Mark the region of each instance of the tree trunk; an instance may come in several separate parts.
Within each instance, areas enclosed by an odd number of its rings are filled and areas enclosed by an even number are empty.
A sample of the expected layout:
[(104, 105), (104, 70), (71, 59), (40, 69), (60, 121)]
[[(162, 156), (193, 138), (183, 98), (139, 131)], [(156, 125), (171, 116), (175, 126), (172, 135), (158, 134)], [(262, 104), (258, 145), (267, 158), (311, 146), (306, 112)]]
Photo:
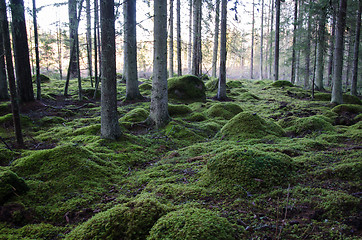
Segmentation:
[(213, 51), (212, 66), (212, 77), (216, 78), (217, 66), (218, 49), (219, 31), (220, 18), (219, 14), (220, 8), (220, 0), (216, 0), (215, 7), (215, 20), (214, 39)]
[(255, 5), (254, 0), (253, 0), (252, 5), (252, 31), (251, 48), (251, 53), (250, 70), (250, 78), (252, 79), (254, 78), (253, 74), (254, 58), (254, 48), (255, 28)]
[(118, 122), (117, 103), (116, 76), (115, 31), (114, 1), (114, 0), (104, 0), (100, 2), (101, 27), (102, 61), (102, 69), (101, 100), (101, 134), (103, 138), (110, 139), (118, 139), (121, 135), (121, 130)]
[(359, 5), (356, 23), (356, 33), (354, 47), (353, 69), (352, 76), (352, 82), (351, 93), (352, 95), (357, 96), (357, 92), (358, 72), (358, 64), (359, 50), (360, 40), (361, 22), (362, 2), (362, 0), (359, 0)]
[(226, 93), (226, 54), (227, 56), (226, 47), (226, 38), (227, 18), (227, 1), (229, 0), (222, 0), (221, 11), (221, 22), (220, 43), (220, 69), (218, 87), (217, 99), (220, 100), (224, 100), (227, 98)]
[(137, 50), (136, 27), (136, 0), (129, 0), (124, 3), (124, 15), (125, 19), (124, 26), (125, 24), (124, 43), (124, 50), (125, 58), (127, 62), (125, 71), (126, 87), (126, 100), (134, 100), (141, 99), (142, 97), (139, 91), (138, 82), (137, 57)]
[(187, 53), (188, 59), (188, 71), (191, 75), (192, 73), (192, 39), (193, 41), (192, 35), (193, 37), (192, 33), (193, 29), (192, 25), (193, 21), (192, 22), (193, 10), (193, 0), (189, 0), (189, 34), (188, 51), (188, 55)]
[(306, 90), (309, 86), (310, 74), (310, 59), (311, 49), (310, 51), (311, 45), (311, 23), (311, 18), (310, 7), (309, 7), (307, 27), (307, 32), (305, 42), (306, 40), (305, 57), (305, 72), (304, 83), (304, 87)]
[(260, 44), (260, 80), (264, 79), (263, 78), (263, 49), (264, 33), (263, 26), (264, 28), (264, 0), (262, 0), (261, 5), (261, 27)]
[(14, 127), (17, 144), (21, 147), (25, 146), (24, 145), (21, 127), (20, 120), (19, 108), (17, 100), (18, 98), (16, 85), (15, 80), (13, 63), (12, 56), (10, 38), (9, 31), (9, 27), (7, 17), (6, 3), (5, 0), (0, 0), (0, 32), (2, 33), (3, 45), (5, 54), (7, 71), (8, 79), (9, 81), (10, 97), (12, 109)]
[(350, 84), (349, 80), (351, 68), (352, 62), (353, 61), (352, 56), (352, 51), (354, 47), (354, 41), (353, 36), (355, 35), (353, 31), (351, 30), (350, 29), (348, 40), (348, 53), (346, 61), (347, 65), (345, 70), (345, 74), (343, 74), (345, 78), (345, 86), (347, 90)]
[(169, 60), (168, 58), (169, 72), (169, 78), (173, 77), (174, 72), (173, 59), (174, 54), (173, 49), (173, 34), (174, 30), (173, 17), (173, 0), (170, 0), (170, 4), (169, 13), (170, 11), (169, 18), (169, 49), (168, 54)]
[(0, 29), (0, 100), (7, 100), (9, 99), (8, 88), (7, 79), (5, 61), (5, 57), (4, 59), (5, 54), (3, 46), (3, 38), (2, 29)]
[(38, 37), (37, 18), (36, 1), (34, 0), (32, 0), (33, 6), (33, 15), (34, 33), (34, 38), (36, 61), (36, 76), (37, 94), (37, 100), (40, 100), (41, 98), (41, 92), (40, 73), (40, 63), (39, 56)]
[(15, 65), (17, 80), (18, 93), (21, 101), (25, 102), (34, 101), (34, 95), (32, 82), (31, 69), (29, 59), (29, 52), (27, 34), (25, 19), (24, 10), (24, 5), (23, 0), (11, 0), (10, 3), (12, 15), (12, 30), (14, 50), (14, 55)]
[(153, 74), (152, 89), (150, 111), (149, 121), (153, 123), (157, 129), (161, 128), (166, 125), (169, 121), (168, 104), (167, 81), (167, 0), (154, 0), (154, 43)]
[(280, 18), (280, 0), (276, 0), (276, 22), (275, 27), (276, 25), (275, 34), (275, 50), (274, 67), (274, 81), (277, 81), (279, 78), (279, 36)]
[[(68, 0), (68, 6), (69, 26), (69, 38), (70, 46), (72, 46), (75, 44), (76, 29), (77, 17), (77, 0)], [(70, 78), (78, 77), (77, 76), (77, 67), (76, 54), (72, 53), (73, 48), (71, 47), (70, 48), (70, 58), (69, 60), (70, 62), (68, 71), (70, 72)]]
[(327, 72), (328, 75), (327, 80), (327, 85), (330, 86), (331, 86), (332, 81), (333, 69), (333, 59), (335, 40), (335, 32), (336, 24), (337, 8), (337, 4), (333, 4), (332, 9), (332, 16), (331, 29), (331, 33), (329, 41), (330, 42), (329, 51), (328, 69)]
[(334, 58), (333, 85), (331, 103), (339, 104), (343, 103), (342, 81), (343, 59), (343, 52), (344, 32), (345, 30), (346, 18), (347, 0), (339, 0), (339, 9), (336, 26), (336, 34), (334, 54)]
[(271, 17), (270, 34), (270, 43), (269, 41), (270, 46), (269, 51), (270, 49), (269, 56), (269, 67), (268, 78), (271, 79), (272, 73), (272, 66), (273, 44), (273, 35), (274, 17), (274, 0), (271, 0), (272, 9), (271, 12)]
[(94, 42), (94, 62), (95, 88), (94, 94), (93, 98), (96, 99), (98, 90), (99, 84), (100, 79), (98, 75), (98, 55), (99, 57), (98, 50), (98, 37), (99, 21), (98, 13), (99, 9), (98, 4), (98, 0), (94, 0)]
[(178, 65), (177, 70), (177, 75), (180, 76), (182, 75), (182, 59), (181, 61), (182, 55), (181, 37), (181, 4), (180, 0), (177, 0), (177, 4), (176, 8), (177, 14), (177, 61)]
[(298, 12), (298, 0), (295, 0), (294, 9), (294, 14), (293, 33), (292, 57), (291, 81), (291, 83), (295, 84), (295, 80), (296, 64), (296, 42), (297, 30)]
[(318, 28), (317, 49), (318, 49), (317, 56), (317, 61), (316, 82), (316, 89), (320, 91), (324, 90), (323, 80), (324, 66), (324, 62), (325, 42), (325, 28), (327, 12), (326, 6), (323, 6), (320, 14), (318, 24)]
[(88, 70), (88, 74), (91, 82), (91, 86), (93, 89), (93, 80), (92, 61), (92, 46), (91, 27), (91, 5), (90, 0), (86, 0), (86, 10), (87, 28), (86, 36), (87, 46), (87, 54)]
[(199, 41), (199, 36), (201, 33), (199, 28), (200, 14), (199, 14), (201, 10), (201, 0), (194, 0), (193, 3), (193, 42), (192, 61), (192, 74), (196, 76), (200, 76), (200, 65), (199, 58), (200, 60), (199, 51)]
[(63, 79), (62, 64), (62, 31), (60, 27), (60, 21), (57, 21), (57, 43), (58, 59), (58, 63), (59, 75), (61, 80)]

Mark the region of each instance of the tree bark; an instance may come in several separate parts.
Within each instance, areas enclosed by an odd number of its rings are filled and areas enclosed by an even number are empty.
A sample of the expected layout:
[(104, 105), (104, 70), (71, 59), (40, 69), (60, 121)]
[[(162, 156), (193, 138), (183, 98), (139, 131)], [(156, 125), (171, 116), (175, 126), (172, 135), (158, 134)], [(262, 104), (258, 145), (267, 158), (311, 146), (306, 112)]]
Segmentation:
[(121, 135), (121, 130), (118, 122), (117, 103), (116, 75), (115, 32), (114, 0), (104, 0), (100, 2), (101, 27), (102, 61), (102, 73), (101, 96), (101, 134), (103, 138), (110, 139), (118, 139)]
[(324, 90), (323, 78), (324, 68), (324, 62), (325, 42), (325, 31), (326, 33), (325, 26), (326, 22), (327, 12), (326, 6), (322, 6), (321, 12), (319, 17), (318, 26), (317, 51), (318, 49), (317, 56), (317, 60), (316, 81), (316, 89), (320, 91)]
[(34, 96), (29, 58), (29, 52), (27, 34), (25, 19), (24, 10), (24, 5), (23, 0), (11, 0), (10, 3), (12, 15), (12, 30), (14, 51), (15, 69), (16, 71), (18, 92), (21, 102), (28, 102), (34, 100)]
[(254, 0), (253, 0), (252, 5), (252, 31), (251, 48), (251, 53), (250, 70), (250, 78), (252, 79), (254, 78), (253, 74), (254, 60), (254, 46), (255, 30), (255, 5)]
[(58, 59), (58, 63), (59, 75), (61, 80), (63, 79), (62, 64), (62, 31), (60, 25), (60, 21), (57, 21), (57, 43)]
[(277, 81), (279, 78), (279, 37), (280, 19), (280, 0), (276, 0), (276, 22), (275, 27), (276, 25), (275, 34), (275, 50), (274, 67), (274, 81)]
[(358, 66), (359, 50), (360, 40), (361, 22), (362, 2), (362, 0), (359, 0), (359, 5), (356, 23), (356, 33), (354, 47), (353, 69), (352, 76), (352, 81), (351, 94), (355, 96), (357, 96), (357, 92), (358, 72)]
[(154, 43), (153, 74), (152, 89), (150, 111), (149, 121), (155, 125), (156, 129), (162, 128), (164, 126), (169, 122), (168, 104), (167, 81), (167, 0), (154, 0)]
[(351, 68), (353, 63), (352, 54), (353, 54), (352, 51), (354, 47), (354, 41), (353, 37), (355, 34), (352, 29), (349, 32), (348, 40), (347, 44), (348, 46), (347, 55), (348, 53), (346, 61), (347, 65), (344, 72), (346, 73), (344, 74), (343, 74), (345, 78), (345, 87), (347, 90), (350, 84), (349, 78), (350, 76)]
[(306, 40), (305, 57), (305, 72), (304, 83), (304, 87), (306, 90), (309, 86), (310, 74), (310, 59), (311, 49), (310, 51), (311, 45), (311, 18), (310, 7), (309, 7), (307, 27), (307, 32), (305, 42)]
[(215, 7), (215, 20), (214, 39), (213, 51), (212, 66), (212, 77), (216, 78), (217, 66), (218, 48), (219, 39), (219, 35), (220, 13), (220, 0), (216, 0)]
[(9, 99), (8, 88), (7, 79), (5, 61), (5, 57), (4, 59), (5, 54), (3, 46), (3, 36), (2, 29), (0, 29), (0, 100), (7, 100)]
[[(77, 18), (77, 0), (68, 0), (68, 6), (69, 26), (69, 38), (70, 46), (74, 45), (75, 43), (75, 39), (77, 28), (76, 30)], [(77, 67), (76, 54), (72, 54), (71, 51), (73, 50), (71, 46), (70, 49), (70, 58), (69, 60), (70, 62), (68, 71), (70, 71), (70, 78), (78, 77), (77, 76)]]
[(291, 83), (295, 84), (296, 72), (296, 42), (297, 30), (298, 12), (298, 0), (295, 0), (294, 9), (294, 15), (293, 32), (292, 54), (291, 75)]
[(201, 35), (201, 33), (199, 27), (199, 21), (202, 19), (199, 19), (200, 15), (201, 7), (201, 0), (194, 0), (193, 3), (193, 42), (192, 61), (192, 74), (196, 76), (200, 76), (200, 58), (199, 54), (200, 54), (199, 48), (199, 44), (201, 44), (199, 41), (199, 35)]
[(227, 18), (227, 1), (229, 0), (222, 0), (221, 11), (221, 22), (220, 43), (220, 69), (218, 87), (217, 99), (220, 100), (224, 100), (227, 98), (226, 93), (226, 54), (227, 56), (226, 47), (226, 38)]
[(170, 0), (169, 17), (169, 45), (168, 58), (169, 56), (168, 62), (169, 78), (173, 77), (174, 71), (173, 60), (174, 56), (173, 37), (174, 28), (173, 19), (173, 0)]
[(336, 26), (336, 37), (334, 53), (334, 58), (333, 85), (331, 103), (338, 104), (343, 103), (342, 80), (343, 60), (343, 52), (344, 32), (345, 30), (346, 18), (347, 0), (339, 0), (339, 9)]
[(94, 37), (94, 64), (95, 82), (95, 89), (93, 98), (96, 99), (100, 80), (98, 74), (98, 51), (98, 40), (99, 18), (98, 13), (99, 9), (98, 0), (94, 0), (94, 33), (93, 31)]
[(88, 72), (91, 84), (91, 87), (93, 87), (93, 78), (92, 59), (92, 47), (91, 20), (91, 4), (90, 0), (86, 0), (86, 16), (87, 26), (86, 31), (87, 51)]
[(125, 64), (125, 68), (126, 89), (126, 100), (132, 100), (143, 99), (139, 91), (138, 82), (137, 56), (137, 49), (136, 26), (136, 0), (129, 0), (124, 3), (124, 15), (125, 19), (124, 26), (125, 24), (124, 43), (125, 50), (124, 48), (125, 60), (128, 62)]
[(22, 133), (20, 119), (19, 108), (17, 100), (18, 98), (16, 85), (14, 73), (13, 61), (12, 56), (10, 39), (9, 30), (9, 26), (7, 18), (6, 4), (5, 0), (0, 0), (0, 32), (2, 32), (2, 36), (5, 55), (6, 61), (7, 73), (9, 82), (10, 96), (13, 118), (14, 127), (17, 144), (23, 148), (24, 144)]
[(261, 3), (261, 27), (260, 44), (260, 80), (264, 79), (263, 78), (263, 52), (264, 30), (263, 31), (264, 23), (264, 0), (262, 0)]
[(182, 54), (181, 37), (181, 1), (179, 0), (177, 0), (176, 6), (177, 14), (177, 64), (178, 62), (177, 69), (177, 75), (180, 76), (182, 75)]
[(333, 4), (332, 7), (332, 16), (331, 29), (331, 33), (329, 41), (330, 42), (329, 51), (328, 69), (327, 72), (328, 75), (327, 80), (327, 85), (330, 86), (331, 86), (332, 81), (333, 69), (333, 59), (335, 40), (335, 30), (336, 26), (337, 8), (337, 4)]
[(271, 79), (272, 73), (272, 66), (273, 44), (273, 35), (274, 17), (274, 0), (271, 0), (271, 17), (270, 34), (270, 40), (269, 45), (270, 43), (269, 62), (269, 67), (268, 78)]
[(41, 98), (41, 92), (40, 73), (40, 63), (39, 56), (38, 37), (37, 18), (36, 0), (32, 0), (33, 6), (33, 15), (34, 33), (34, 42), (35, 46), (36, 64), (36, 76), (37, 94), (37, 100), (40, 100)]
[(188, 51), (187, 57), (188, 59), (188, 71), (191, 75), (192, 73), (192, 43), (193, 37), (192, 39), (193, 34), (192, 33), (193, 29), (192, 25), (193, 21), (192, 16), (193, 18), (193, 0), (189, 0), (189, 34)]

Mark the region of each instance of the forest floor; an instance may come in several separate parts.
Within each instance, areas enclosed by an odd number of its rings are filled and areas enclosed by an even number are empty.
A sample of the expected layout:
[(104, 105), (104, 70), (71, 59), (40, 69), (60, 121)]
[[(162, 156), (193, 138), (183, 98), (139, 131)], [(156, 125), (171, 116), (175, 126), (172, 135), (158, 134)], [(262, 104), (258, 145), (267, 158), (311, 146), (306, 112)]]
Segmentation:
[(216, 95), (215, 80), (206, 80), (206, 102), (191, 102), (173, 101), (168, 105), (172, 120), (164, 129), (157, 131), (142, 123), (149, 115), (151, 80), (142, 79), (141, 92), (146, 98), (143, 102), (124, 102), (125, 84), (118, 83), (120, 124), (124, 134), (116, 142), (100, 138), (100, 100), (92, 98), (93, 94), (89, 80), (83, 80), (83, 90), (84, 100), (79, 101), (75, 80), (71, 81), (69, 96), (62, 96), (64, 81), (52, 79), (42, 84), (43, 99), (21, 106), (21, 118), (26, 147), (22, 150), (16, 146), (9, 102), (0, 103), (0, 198), (0, 239), (260, 239), (362, 239), (362, 123), (362, 107), (360, 99), (344, 94), (344, 105), (335, 106), (330, 104), (330, 92), (317, 92), (311, 100), (311, 92), (282, 82), (276, 84), (269, 80), (231, 80), (227, 82), (229, 102), (218, 102), (212, 98)]

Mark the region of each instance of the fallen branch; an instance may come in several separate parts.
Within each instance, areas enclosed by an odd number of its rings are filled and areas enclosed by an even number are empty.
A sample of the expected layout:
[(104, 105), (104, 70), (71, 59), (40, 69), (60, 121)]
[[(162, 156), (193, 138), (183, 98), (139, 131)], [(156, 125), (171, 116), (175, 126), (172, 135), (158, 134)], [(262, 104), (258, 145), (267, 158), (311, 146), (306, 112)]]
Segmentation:
[(12, 149), (6, 142), (2, 137), (0, 137), (1, 141), (5, 144), (6, 148), (7, 148), (11, 151), (14, 151)]

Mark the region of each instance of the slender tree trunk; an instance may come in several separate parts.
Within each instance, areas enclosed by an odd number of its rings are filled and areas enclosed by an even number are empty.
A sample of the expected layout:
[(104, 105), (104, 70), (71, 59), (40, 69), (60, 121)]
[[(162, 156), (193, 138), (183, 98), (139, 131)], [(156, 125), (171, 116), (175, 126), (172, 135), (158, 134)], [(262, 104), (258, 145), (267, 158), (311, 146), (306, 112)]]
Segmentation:
[(199, 41), (199, 36), (202, 32), (199, 32), (199, 21), (200, 21), (199, 17), (199, 13), (201, 10), (201, 0), (194, 0), (193, 5), (193, 42), (192, 61), (192, 74), (196, 76), (200, 76), (200, 65), (199, 58), (200, 60), (199, 51)]
[(254, 60), (254, 48), (255, 28), (255, 5), (254, 0), (253, 0), (252, 5), (252, 31), (251, 48), (251, 53), (250, 70), (250, 78), (252, 79), (254, 78), (253, 74)]
[(318, 26), (316, 23), (315, 27), (315, 31), (316, 35), (314, 38), (316, 39), (314, 42), (314, 63), (313, 68), (312, 85), (312, 99), (314, 99), (315, 85), (316, 85), (315, 82), (316, 73), (317, 57), (317, 44), (319, 36), (318, 29), (317, 30)]
[(297, 41), (295, 42), (300, 43), (297, 45), (298, 47), (296, 54), (296, 66), (295, 70), (296, 74), (295, 75), (296, 79), (295, 80), (296, 84), (301, 85), (300, 81), (301, 61), (301, 49), (298, 45), (302, 42), (302, 37), (300, 33), (302, 28), (303, 22), (303, 12), (302, 10), (303, 0), (299, 0), (299, 4), (298, 2), (299, 7), (298, 14), (297, 33)]
[(275, 49), (274, 68), (274, 81), (277, 81), (279, 78), (279, 36), (280, 18), (280, 0), (276, 0), (276, 18), (275, 41)]
[(199, 75), (201, 76), (203, 72), (202, 67), (202, 44), (201, 31), (202, 13), (202, 0), (200, 4), (200, 5), (198, 21), (198, 38), (197, 42), (198, 54), (198, 59), (199, 71)]
[(329, 51), (328, 69), (327, 74), (328, 74), (327, 81), (327, 85), (330, 86), (331, 86), (333, 73), (333, 59), (335, 40), (335, 32), (336, 24), (337, 8), (337, 4), (333, 4), (332, 7), (332, 16), (331, 29), (331, 33), (329, 41), (330, 42)]
[(260, 80), (264, 79), (263, 78), (263, 52), (264, 30), (263, 31), (264, 23), (264, 0), (262, 0), (261, 3), (261, 27), (260, 44)]
[(345, 30), (346, 18), (347, 0), (339, 0), (339, 9), (336, 26), (336, 34), (334, 54), (334, 58), (333, 85), (331, 103), (339, 104), (343, 103), (342, 81), (343, 59), (343, 52), (344, 32)]
[(358, 72), (358, 64), (359, 50), (360, 40), (361, 22), (362, 2), (362, 0), (359, 0), (359, 5), (356, 23), (356, 33), (354, 47), (353, 69), (352, 77), (352, 81), (351, 94), (355, 96), (357, 96), (357, 92)]
[(170, 11), (169, 20), (169, 49), (168, 54), (169, 58), (168, 63), (169, 67), (169, 76), (170, 78), (173, 77), (174, 71), (173, 60), (174, 56), (173, 45), (173, 34), (174, 30), (173, 17), (173, 4), (174, 0), (170, 0), (170, 4), (169, 13)]
[(167, 0), (154, 0), (154, 56), (152, 89), (150, 111), (149, 121), (154, 124), (157, 129), (161, 128), (166, 125), (169, 121), (168, 105), (167, 82)]
[(182, 54), (181, 37), (181, 1), (179, 0), (177, 0), (176, 6), (177, 16), (177, 64), (178, 62), (177, 72), (178, 76), (181, 76), (182, 74)]
[(0, 32), (2, 32), (3, 44), (5, 54), (7, 71), (8, 79), (9, 81), (10, 97), (12, 109), (14, 127), (17, 144), (23, 148), (24, 144), (21, 127), (20, 120), (19, 108), (17, 100), (18, 98), (16, 85), (15, 80), (13, 63), (12, 56), (10, 38), (9, 31), (9, 27), (7, 17), (6, 4), (5, 0), (0, 0)]
[(3, 36), (2, 29), (0, 29), (0, 100), (7, 100), (9, 99), (8, 88), (7, 79), (5, 61), (5, 57), (4, 59), (5, 54), (3, 46)]
[(219, 14), (220, 8), (220, 0), (216, 0), (215, 7), (215, 20), (214, 39), (213, 51), (212, 66), (212, 77), (216, 78), (217, 66), (218, 49), (219, 31), (220, 18)]
[(351, 29), (349, 34), (348, 41), (348, 53), (346, 61), (347, 65), (345, 70), (345, 74), (343, 74), (345, 77), (345, 86), (347, 90), (350, 84), (349, 78), (350, 76), (351, 68), (353, 63), (351, 62), (353, 61), (352, 56), (352, 51), (354, 47), (354, 38), (353, 40), (354, 33)]
[[(268, 59), (269, 47), (268, 40), (267, 38), (266, 43), (265, 56), (265, 62), (264, 66), (265, 70), (264, 69), (265, 75), (265, 77), (268, 78)], [(269, 8), (267, 20), (267, 24), (266, 29), (267, 27), (267, 34), (265, 35), (269, 36), (270, 34), (270, 22), (271, 8), (270, 3), (268, 8)]]
[(101, 27), (102, 59), (102, 68), (101, 101), (101, 134), (103, 138), (110, 139), (118, 139), (121, 135), (121, 130), (118, 122), (117, 103), (116, 76), (116, 68), (115, 27), (114, 4), (114, 0), (104, 0), (100, 2)]
[(306, 43), (305, 54), (305, 74), (304, 83), (304, 87), (306, 90), (309, 86), (310, 74), (310, 59), (311, 49), (310, 51), (311, 45), (311, 23), (311, 18), (310, 7), (309, 7), (307, 27)]
[(37, 19), (36, 1), (32, 0), (33, 6), (33, 15), (34, 33), (35, 48), (36, 62), (36, 76), (37, 94), (37, 100), (40, 100), (41, 98), (41, 92), (40, 73), (40, 66), (39, 53), (38, 40), (38, 36)]
[(188, 71), (191, 75), (192, 73), (192, 43), (193, 37), (192, 39), (193, 33), (193, 29), (192, 25), (193, 21), (192, 16), (193, 18), (193, 0), (189, 0), (189, 34), (188, 51)]
[[(76, 30), (77, 18), (77, 0), (68, 0), (68, 6), (69, 26), (69, 38), (70, 46), (74, 45), (75, 43)], [(70, 62), (68, 71), (70, 71), (70, 78), (78, 77), (77, 76), (77, 67), (76, 54), (72, 54), (71, 52), (73, 49), (71, 46), (70, 50)]]
[(24, 5), (23, 0), (11, 0), (10, 3), (12, 15), (12, 30), (14, 51), (15, 67), (16, 71), (18, 92), (21, 102), (28, 102), (34, 100), (34, 96), (29, 58), (29, 52), (27, 34), (25, 19), (24, 10)]
[(139, 91), (138, 84), (137, 56), (137, 49), (136, 26), (136, 0), (129, 0), (124, 3), (124, 13), (125, 19), (124, 26), (125, 24), (124, 45), (125, 46), (124, 51), (125, 57), (127, 61), (125, 72), (126, 86), (126, 100), (134, 100), (141, 99), (142, 97)]
[(321, 15), (319, 18), (318, 24), (318, 28), (317, 49), (318, 49), (317, 56), (317, 62), (316, 89), (320, 91), (324, 90), (323, 78), (324, 68), (324, 62), (325, 42), (325, 28), (327, 12), (326, 11), (326, 7), (321, 8)]
[(217, 99), (220, 100), (224, 100), (227, 98), (226, 93), (226, 54), (227, 56), (226, 47), (226, 38), (227, 18), (227, 4), (228, 0), (222, 0), (221, 11), (221, 22), (220, 43), (220, 69), (218, 87)]
[(274, 17), (274, 0), (271, 0), (272, 9), (271, 12), (271, 18), (270, 35), (270, 40), (269, 45), (270, 43), (269, 61), (269, 69), (268, 78), (271, 79), (272, 73), (272, 68), (273, 50), (273, 35)]
[(92, 45), (91, 26), (91, 4), (90, 0), (86, 0), (86, 9), (87, 27), (86, 37), (87, 45), (87, 50), (88, 74), (91, 82), (91, 86), (93, 89), (93, 80), (92, 61)]
[(98, 65), (98, 35), (99, 23), (98, 18), (99, 20), (98, 13), (99, 8), (98, 5), (98, 0), (94, 0), (94, 41), (94, 64), (95, 82), (95, 89), (93, 98), (96, 99), (98, 90), (99, 84), (100, 79), (98, 75), (98, 69), (99, 69), (97, 65)]
[(62, 81), (63, 76), (62, 67), (62, 31), (60, 27), (60, 21), (57, 21), (57, 42), (58, 58), (58, 66), (60, 78)]
[(295, 84), (295, 80), (296, 64), (296, 42), (297, 30), (298, 12), (298, 0), (295, 0), (294, 9), (294, 13), (293, 34), (293, 38), (292, 56), (292, 60), (291, 79), (291, 83)]

